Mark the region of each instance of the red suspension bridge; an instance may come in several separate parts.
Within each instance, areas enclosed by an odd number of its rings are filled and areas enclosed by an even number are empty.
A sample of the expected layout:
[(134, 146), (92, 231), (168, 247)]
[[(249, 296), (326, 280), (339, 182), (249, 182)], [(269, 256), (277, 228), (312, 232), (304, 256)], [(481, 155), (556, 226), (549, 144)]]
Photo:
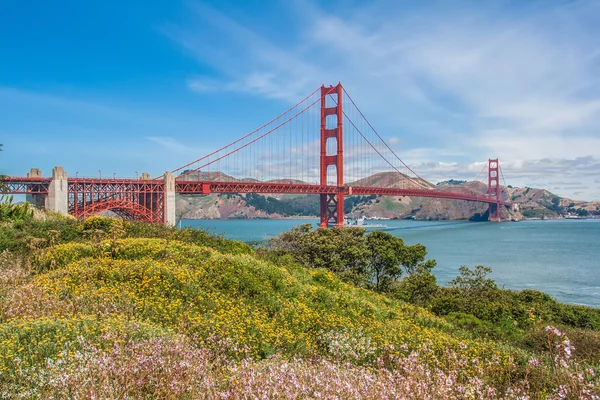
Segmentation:
[[(27, 195), (28, 200), (37, 206), (82, 218), (110, 210), (126, 218), (156, 223), (175, 224), (175, 194), (248, 193), (279, 194), (314, 194), (320, 196), (320, 226), (325, 227), (332, 225), (342, 226), (344, 218), (344, 197), (355, 195), (372, 195), (426, 197), (482, 202), (489, 204), (489, 220), (500, 221), (503, 207), (511, 206), (511, 202), (501, 199), (500, 168), (497, 158), (488, 160), (487, 193), (483, 195), (474, 195), (438, 189), (415, 173), (382, 138), (369, 122), (342, 86), (338, 85), (319, 88), (283, 113), (257, 129), (209, 154), (155, 178), (143, 173), (140, 179), (106, 178), (68, 178), (62, 167), (56, 167), (51, 177), (42, 177), (39, 169), (32, 169), (26, 177), (5, 177), (4, 183), (10, 193)], [(382, 176), (389, 178), (382, 184)]]

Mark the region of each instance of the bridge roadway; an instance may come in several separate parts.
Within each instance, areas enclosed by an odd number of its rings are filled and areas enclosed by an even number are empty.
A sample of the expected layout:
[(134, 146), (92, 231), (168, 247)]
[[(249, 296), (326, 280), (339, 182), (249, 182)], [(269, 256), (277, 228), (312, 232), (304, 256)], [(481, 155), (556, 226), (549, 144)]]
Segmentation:
[[(335, 194), (341, 192), (337, 186), (327, 186), (307, 184), (259, 182), (226, 182), (206, 181), (176, 180), (175, 185), (175, 192), (182, 194), (239, 193), (286, 194)], [(439, 198), (480, 202), (490, 204), (497, 204), (496, 199), (483, 195), (471, 195), (450, 191), (438, 190), (391, 188), (384, 188), (346, 185), (342, 187), (342, 191), (346, 196), (353, 195), (376, 195)], [(111, 187), (113, 193), (131, 190), (143, 192), (154, 192), (149, 188), (164, 185), (164, 181), (155, 179), (150, 180), (113, 178), (68, 178), (68, 185), (98, 187), (95, 193), (106, 192), (99, 187)], [(7, 177), (3, 179), (3, 183), (8, 186), (7, 194), (47, 194), (51, 178)], [(511, 202), (501, 200), (499, 204), (506, 206), (512, 206)]]
[[(224, 182), (176, 181), (176, 191), (181, 194), (239, 193), (250, 193), (277, 194), (281, 193), (298, 194), (335, 194), (341, 192), (337, 186), (328, 186), (305, 184), (250, 182)], [(476, 196), (455, 192), (439, 190), (388, 188), (384, 188), (344, 185), (341, 191), (346, 195), (376, 195), (393, 196), (424, 197), (450, 199), (481, 202), (491, 204), (497, 204), (496, 199), (486, 196)], [(512, 206), (510, 202), (501, 200), (499, 204), (506, 206)]]
[(512, 203), (487, 195), (472, 195), (444, 190), (428, 189), (382, 188), (377, 187), (355, 186), (314, 185), (310, 184), (241, 181), (231, 182), (177, 180), (168, 172), (163, 179), (93, 178), (71, 178), (53, 172), (53, 178), (35, 177), (5, 177), (3, 181), (5, 193), (27, 195), (29, 201), (40, 207), (45, 207), (56, 212), (82, 218), (107, 210), (112, 210), (123, 216), (155, 223), (173, 224), (175, 220), (175, 193), (186, 194), (234, 193), (291, 194), (324, 194), (332, 196), (371, 195), (421, 197), (472, 201), (486, 203), (496, 208), (501, 205), (510, 207)]

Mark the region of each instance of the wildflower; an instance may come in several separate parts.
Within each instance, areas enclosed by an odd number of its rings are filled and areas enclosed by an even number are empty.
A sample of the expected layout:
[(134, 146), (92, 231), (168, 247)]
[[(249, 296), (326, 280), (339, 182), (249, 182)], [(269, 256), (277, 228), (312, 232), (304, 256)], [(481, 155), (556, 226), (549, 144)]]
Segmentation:
[(538, 359), (534, 358), (532, 359), (530, 359), (528, 363), (530, 364), (528, 365), (534, 366), (538, 366), (540, 365), (540, 361)]

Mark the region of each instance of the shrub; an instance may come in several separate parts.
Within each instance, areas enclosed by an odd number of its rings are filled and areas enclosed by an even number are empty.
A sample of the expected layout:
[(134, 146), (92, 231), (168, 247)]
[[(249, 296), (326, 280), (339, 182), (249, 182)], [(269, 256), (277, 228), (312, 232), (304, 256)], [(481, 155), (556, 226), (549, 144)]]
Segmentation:
[[(264, 357), (277, 352), (285, 354), (311, 354), (319, 349), (319, 332), (342, 328), (361, 329), (380, 353), (387, 343), (410, 343), (411, 348), (418, 348), (434, 338), (432, 349), (439, 352), (446, 348), (458, 348), (459, 339), (450, 334), (452, 327), (423, 310), (387, 299), (343, 283), (331, 273), (283, 268), (261, 260), (252, 255), (231, 255), (179, 242), (156, 239), (124, 239), (100, 244), (103, 254), (94, 259), (85, 258), (79, 248), (60, 245), (48, 252), (58, 261), (57, 269), (36, 277), (32, 284), (48, 291), (49, 295), (68, 300), (78, 315), (120, 315), (146, 321), (190, 335), (215, 336), (232, 340), (235, 358), (245, 356)], [(492, 354), (498, 351), (491, 342), (473, 343), (468, 348), (481, 354)], [(73, 251), (71, 256), (62, 256), (63, 251)], [(73, 311), (65, 306), (65, 317)]]
[[(569, 337), (576, 350), (573, 355), (576, 360), (593, 364), (600, 365), (600, 335), (597, 331), (593, 331), (576, 328), (571, 328), (563, 325), (560, 330)], [(548, 349), (547, 333), (544, 327), (540, 327), (533, 329), (526, 334), (521, 341), (522, 346), (538, 353), (541, 353)]]
[(123, 220), (111, 217), (97, 216), (93, 216), (86, 219), (83, 223), (83, 230), (86, 235), (100, 239), (106, 236), (114, 239), (122, 237), (125, 231), (124, 227)]
[(132, 322), (117, 318), (99, 319), (88, 316), (81, 317), (25, 319), (21, 320), (17, 319), (0, 325), (0, 386), (15, 377), (18, 370), (27, 367), (44, 365), (47, 358), (57, 360), (67, 345), (71, 353), (81, 349), (81, 343), (78, 338), (83, 337), (102, 348), (107, 348), (114, 344), (107, 334), (118, 335), (133, 339), (137, 339), (169, 335), (167, 331), (145, 323)]
[(131, 238), (158, 238), (171, 240), (175, 240), (194, 245), (210, 247), (223, 253), (236, 254), (251, 254), (255, 251), (248, 245), (241, 242), (226, 239), (220, 236), (212, 235), (202, 230), (188, 228), (180, 229), (165, 226), (132, 221), (126, 221), (124, 227), (124, 237)]
[(73, 218), (61, 216), (57, 214), (47, 214), (45, 218), (41, 220), (35, 219), (29, 219), (17, 221), (11, 223), (3, 226), (0, 230), (0, 251), (8, 250), (15, 254), (27, 257), (31, 256), (38, 250), (60, 243), (65, 243), (79, 240), (81, 237), (81, 223), (77, 220)]
[(97, 257), (101, 255), (101, 251), (97, 246), (86, 243), (81, 243), (73, 242), (55, 246), (41, 255), (32, 265), (34, 270), (39, 273), (62, 268), (75, 261), (89, 257)]
[(172, 237), (173, 239), (182, 241), (182, 242), (200, 246), (204, 246), (212, 248), (226, 254), (233, 254), (237, 255), (246, 254), (253, 254), (254, 252), (250, 246), (242, 242), (226, 239), (220, 236), (212, 235), (202, 230), (187, 228), (185, 229), (175, 230)]
[(3, 195), (5, 194), (0, 194), (0, 222), (7, 221), (15, 221), (31, 219), (33, 216), (33, 210), (28, 202), (20, 204), (13, 204), (13, 196)]

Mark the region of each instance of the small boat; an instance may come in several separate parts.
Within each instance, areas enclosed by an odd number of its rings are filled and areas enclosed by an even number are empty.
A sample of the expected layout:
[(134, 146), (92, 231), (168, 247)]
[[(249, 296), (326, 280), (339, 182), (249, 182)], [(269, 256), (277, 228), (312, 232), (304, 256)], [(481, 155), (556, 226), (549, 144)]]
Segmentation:
[(355, 218), (349, 217), (345, 217), (344, 220), (344, 226), (346, 227), (350, 227), (373, 228), (388, 228), (387, 225), (379, 224), (374, 224), (364, 223), (368, 220), (364, 217)]

